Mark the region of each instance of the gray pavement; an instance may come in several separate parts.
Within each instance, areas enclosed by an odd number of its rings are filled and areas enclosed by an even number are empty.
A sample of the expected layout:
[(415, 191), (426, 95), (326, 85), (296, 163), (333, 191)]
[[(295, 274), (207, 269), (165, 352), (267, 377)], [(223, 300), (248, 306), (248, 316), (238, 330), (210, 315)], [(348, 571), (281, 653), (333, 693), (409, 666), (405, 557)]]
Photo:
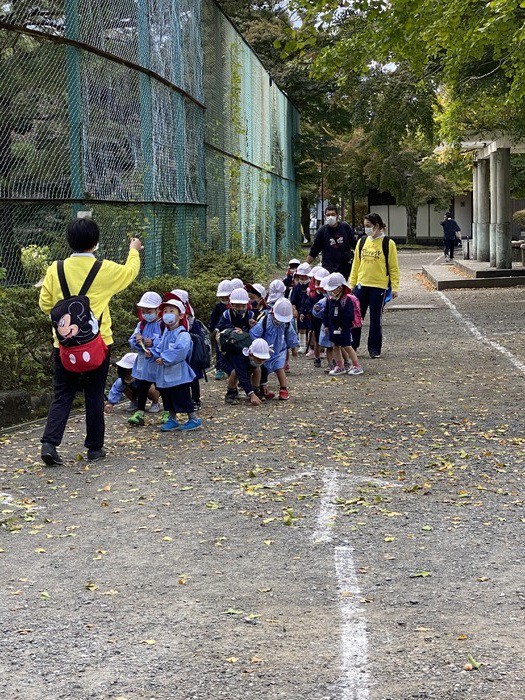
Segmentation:
[[(525, 597), (523, 550), (524, 526), (524, 468), (525, 289), (431, 291), (418, 273), (438, 255), (434, 253), (401, 253), (403, 280), (401, 295), (384, 317), (385, 349), (380, 361), (363, 360), (366, 372), (361, 377), (328, 378), (303, 357), (292, 366), (289, 402), (270, 402), (259, 408), (223, 405), (224, 383), (212, 381), (203, 388), (203, 430), (187, 435), (160, 435), (156, 415), (144, 429), (128, 429), (124, 409), (108, 418), (108, 460), (89, 466), (82, 458), (82, 415), (72, 419), (61, 451), (68, 463), (61, 469), (43, 469), (38, 460), (38, 425), (0, 439), (0, 520), (0, 689), (3, 700), (154, 700), (226, 698), (308, 700), (523, 699), (525, 695), (523, 612)], [(469, 656), (483, 664), (478, 670), (464, 670)]]

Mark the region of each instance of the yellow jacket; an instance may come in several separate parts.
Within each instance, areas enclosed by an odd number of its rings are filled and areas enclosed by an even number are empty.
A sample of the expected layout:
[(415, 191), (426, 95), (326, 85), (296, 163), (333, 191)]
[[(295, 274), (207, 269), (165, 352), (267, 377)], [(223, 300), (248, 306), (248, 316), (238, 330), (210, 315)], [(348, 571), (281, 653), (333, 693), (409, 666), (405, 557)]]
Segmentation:
[[(359, 251), (360, 245), (356, 246), (349, 282), (349, 286), (353, 289), (357, 284), (384, 289), (388, 288), (388, 281), (385, 258), (382, 248), (383, 244), (383, 236), (373, 239), (366, 237), (361, 256)], [(393, 291), (397, 292), (399, 288), (400, 276), (397, 249), (394, 241), (389, 238), (389, 250), (388, 261), (390, 276), (390, 283)]]
[[(111, 320), (109, 308), (109, 302), (114, 295), (128, 287), (138, 275), (140, 268), (140, 256), (138, 250), (130, 249), (128, 257), (124, 264), (119, 264), (105, 259), (90, 289), (87, 293), (92, 311), (98, 320), (102, 315), (101, 334), (103, 339), (107, 345), (112, 344)], [(94, 256), (90, 254), (74, 254), (64, 261), (64, 269), (67, 282), (72, 295), (77, 295), (95, 260)], [(57, 269), (57, 263), (53, 262), (47, 270), (40, 293), (39, 303), (41, 310), (48, 315), (56, 303), (64, 298), (61, 289)], [(55, 346), (59, 345), (55, 337)]]

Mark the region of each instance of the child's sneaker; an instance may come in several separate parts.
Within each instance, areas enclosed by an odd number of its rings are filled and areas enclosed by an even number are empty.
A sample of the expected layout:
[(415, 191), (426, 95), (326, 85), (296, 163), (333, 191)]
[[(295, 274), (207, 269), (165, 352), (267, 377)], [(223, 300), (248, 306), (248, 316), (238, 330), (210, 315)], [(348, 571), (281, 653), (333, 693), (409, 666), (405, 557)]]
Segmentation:
[(332, 360), (327, 366), (324, 370), (325, 373), (330, 374), (330, 373), (336, 366), (335, 361)]
[(299, 346), (298, 351), (299, 354), (305, 354), (306, 352), (306, 347), (304, 346)]
[(174, 418), (169, 417), (167, 421), (162, 425), (160, 429), (162, 432), (166, 432), (174, 430), (181, 429), (182, 427), (177, 420), (173, 419)]
[(321, 358), (315, 358), (313, 363), (314, 367), (319, 368), (321, 367)]
[(315, 353), (313, 349), (310, 349), (306, 354), (307, 359), (308, 358), (316, 356), (315, 355)]
[(361, 366), (357, 365), (358, 366), (352, 366), (347, 372), (347, 374), (352, 375), (358, 375), (363, 374), (364, 370)]
[(329, 376), (337, 376), (342, 375), (347, 373), (347, 371), (344, 367), (336, 366), (331, 370), (328, 372)]
[(197, 412), (201, 410), (201, 402), (199, 401), (193, 401), (194, 409)]
[(132, 426), (144, 426), (145, 424), (144, 416), (144, 412), (139, 410), (134, 413), (128, 420), (128, 424)]
[(287, 389), (282, 387), (279, 390), (279, 400), (288, 400), (289, 398), (289, 393)]
[(151, 403), (149, 410), (150, 413), (159, 413), (161, 410), (160, 404), (158, 403)]
[(266, 400), (270, 400), (274, 398), (275, 397), (275, 393), (270, 391), (265, 387), (262, 390), (262, 394), (264, 399)]
[(232, 405), (237, 403), (238, 399), (238, 391), (237, 389), (233, 390), (228, 389), (225, 398), (225, 403), (228, 404)]
[(219, 380), (218, 381), (226, 379), (227, 376), (225, 372), (221, 370), (217, 370), (215, 373), (215, 380)]
[(132, 412), (136, 412), (138, 408), (138, 401), (130, 401), (126, 409), (127, 411)]
[(161, 418), (161, 424), (165, 424), (169, 419), (170, 418), (169, 411), (163, 411)]
[(201, 419), (197, 418), (192, 418), (194, 419), (190, 419), (185, 423), (181, 425), (180, 424), (179, 430), (182, 431), (189, 431), (197, 429), (201, 427), (202, 423)]
[(344, 364), (344, 369), (348, 372), (352, 367), (352, 363), (347, 361), (345, 361)]

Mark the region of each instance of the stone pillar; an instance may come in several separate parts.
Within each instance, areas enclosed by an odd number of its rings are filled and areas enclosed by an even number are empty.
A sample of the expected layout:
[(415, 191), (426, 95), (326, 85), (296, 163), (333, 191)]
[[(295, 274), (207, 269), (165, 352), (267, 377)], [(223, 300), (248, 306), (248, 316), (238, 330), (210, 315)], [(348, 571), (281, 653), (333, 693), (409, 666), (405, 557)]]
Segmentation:
[(490, 267), (496, 267), (496, 228), (498, 219), (497, 212), (497, 152), (490, 153), (490, 213), (489, 236), (490, 239), (489, 252)]
[(501, 269), (512, 269), (511, 223), (510, 179), (510, 148), (501, 148), (497, 150), (497, 156), (496, 160), (497, 168), (496, 198), (497, 202), (496, 247), (496, 268)]
[(489, 233), (490, 211), (489, 188), (489, 164), (488, 160), (484, 159), (478, 161), (478, 173), (477, 177), (478, 183), (478, 214), (477, 241), (476, 252), (478, 261), (488, 262), (490, 258), (490, 238)]
[(470, 247), (470, 259), (476, 259), (477, 230), (478, 224), (478, 162), (474, 162), (472, 174), (473, 180), (473, 190), (472, 213), (472, 239)]

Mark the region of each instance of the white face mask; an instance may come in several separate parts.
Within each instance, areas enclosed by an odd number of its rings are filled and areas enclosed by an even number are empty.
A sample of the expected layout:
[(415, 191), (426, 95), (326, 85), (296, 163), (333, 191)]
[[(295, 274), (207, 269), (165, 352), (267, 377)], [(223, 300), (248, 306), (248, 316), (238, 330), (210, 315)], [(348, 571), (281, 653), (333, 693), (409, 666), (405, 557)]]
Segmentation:
[(334, 226), (337, 222), (337, 216), (327, 216), (326, 219), (326, 223), (329, 225)]
[(368, 236), (373, 237), (374, 229), (373, 227), (365, 227), (365, 232)]

